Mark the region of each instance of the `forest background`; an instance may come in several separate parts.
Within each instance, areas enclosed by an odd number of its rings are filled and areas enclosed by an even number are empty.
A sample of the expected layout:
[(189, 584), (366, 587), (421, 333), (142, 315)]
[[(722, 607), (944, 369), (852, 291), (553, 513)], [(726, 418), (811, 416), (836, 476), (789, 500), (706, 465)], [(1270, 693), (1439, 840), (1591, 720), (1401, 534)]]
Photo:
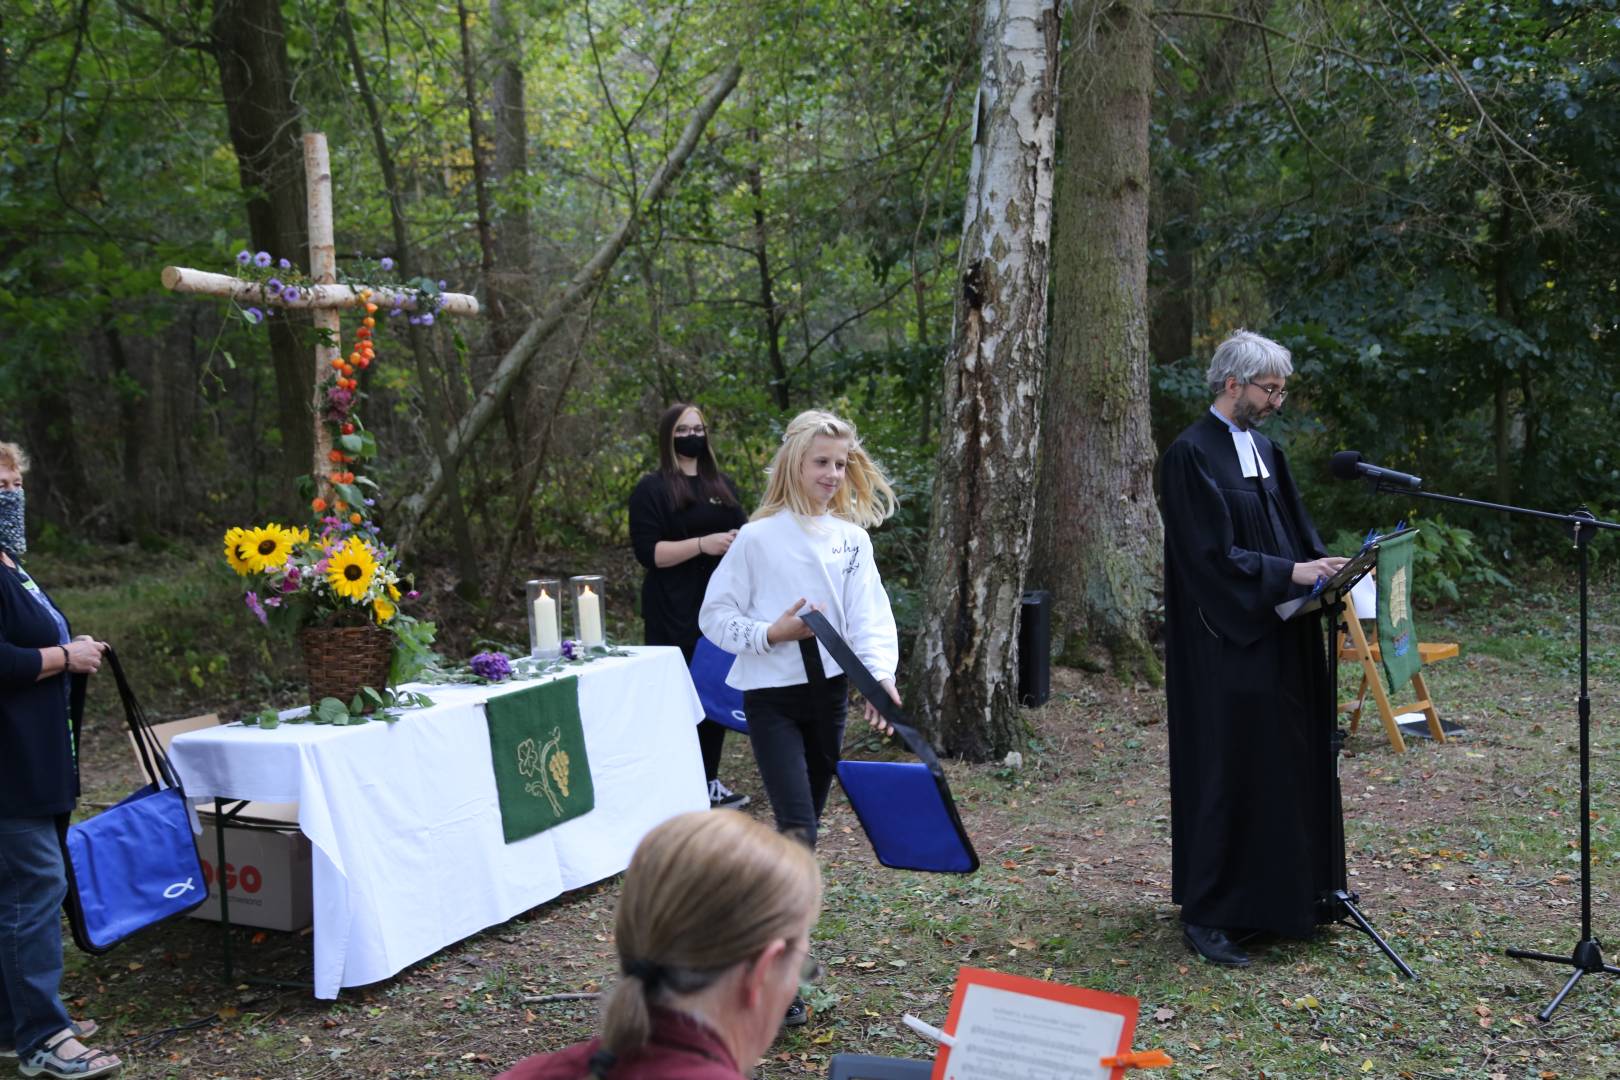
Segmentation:
[[(877, 533), (878, 556), (908, 639), (922, 620), (943, 372), (951, 338), (980, 71), (978, 6), (944, 1), (684, 3), (8, 0), (0, 16), (0, 438), (19, 439), (34, 456), (29, 503), (38, 548), (124, 584), (123, 613), (100, 612), (145, 664), (160, 694), (256, 705), (286, 685), (233, 594), (217, 540), (227, 526), (304, 513), (292, 477), (308, 471), (308, 337), (294, 317), (163, 292), (166, 264), (233, 272), (240, 249), (302, 263), (302, 132), (324, 131), (332, 148), (339, 271), (363, 278), (387, 256), (408, 276), (480, 296), (485, 314), (412, 327), (380, 320), (377, 366), (361, 374), (388, 526), (534, 321), (575, 295), (419, 524), (409, 552), (449, 657), (484, 639), (517, 642), (522, 581), (538, 572), (613, 570), (609, 630), (633, 641), (638, 576), (627, 557), (625, 505), (632, 484), (654, 464), (653, 423), (667, 402), (702, 404), (722, 466), (752, 499), (787, 418), (811, 405), (850, 415), (901, 491), (901, 514)], [(1045, 434), (1085, 431), (1126, 411), (1148, 419), (1161, 446), (1208, 404), (1201, 374), (1212, 346), (1239, 325), (1294, 349), (1289, 407), (1267, 432), (1284, 444), (1323, 532), (1340, 547), (1423, 508), (1426, 600), (1454, 598), (1568, 545), (1553, 531), (1375, 499), (1326, 473), (1335, 449), (1425, 476), (1428, 488), (1559, 510), (1620, 510), (1620, 364), (1615, 356), (1620, 16), (1614, 2), (1079, 2), (1063, 9)], [(1036, 520), (1101, 516), (1089, 537), (1036, 538), (1029, 587), (1058, 586), (1059, 646), (1068, 660), (1151, 677), (1152, 592), (1122, 587), (1098, 601), (1043, 579), (1059, 567), (1107, 567), (1108, 508), (1054, 497), (1048, 486)], [(738, 77), (661, 199), (643, 201), (649, 180), (718, 83)], [(1103, 147), (1141, 146), (1141, 174), (1097, 179)], [(1083, 229), (1140, 212), (1140, 243), (1100, 244)], [(1136, 649), (1097, 629), (1093, 607), (1113, 605)], [(590, 262), (630, 222), (627, 244), (600, 274)]]

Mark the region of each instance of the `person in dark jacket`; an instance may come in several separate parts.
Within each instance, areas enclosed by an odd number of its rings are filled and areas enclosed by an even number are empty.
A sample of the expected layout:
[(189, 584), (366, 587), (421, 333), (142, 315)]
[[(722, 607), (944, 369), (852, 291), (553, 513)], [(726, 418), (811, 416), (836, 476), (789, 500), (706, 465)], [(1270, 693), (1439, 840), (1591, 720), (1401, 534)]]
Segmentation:
[(78, 1038), (94, 1033), (94, 1021), (72, 1022), (59, 996), (63, 962), (59, 912), (68, 888), (57, 829), (74, 807), (79, 790), (76, 731), (82, 708), (85, 677), (99, 669), (105, 645), (88, 637), (73, 637), (66, 619), (18, 561), (25, 552), (23, 474), (28, 466), (26, 455), (13, 443), (0, 443), (0, 1057), (16, 1058), (24, 1076), (81, 1077), (106, 1075), (122, 1065), (115, 1055), (85, 1047)]
[(1167, 448), (1158, 467), (1164, 528), (1166, 676), (1172, 831), (1172, 899), (1181, 906), (1185, 944), (1210, 962), (1237, 967), (1251, 962), (1239, 941), (1249, 930), (1305, 938), (1325, 916), (1321, 896), (1335, 888), (1344, 853), (1333, 844), (1337, 814), (1330, 732), (1335, 712), (1320, 623), (1312, 619), (1283, 621), (1274, 606), (1304, 594), (1347, 561), (1328, 554), (1299, 494), (1284, 452), (1254, 428), (1282, 408), (1292, 364), (1288, 349), (1257, 334), (1239, 330), (1215, 350), (1207, 374), (1213, 405)]
[[(681, 401), (666, 409), (658, 423), (659, 469), (640, 479), (629, 500), (630, 537), (636, 558), (647, 570), (641, 594), (645, 644), (679, 646), (689, 665), (700, 634), (697, 617), (711, 575), (747, 518), (731, 479), (719, 471), (702, 414), (695, 406)], [(740, 809), (749, 804), (748, 796), (732, 792), (718, 777), (726, 727), (706, 718), (699, 725), (699, 739), (712, 807)]]
[(818, 866), (808, 847), (744, 815), (701, 813), (678, 815), (646, 834), (627, 869), (616, 914), (615, 941), (623, 977), (605, 996), (600, 1036), (560, 1051), (524, 1059), (497, 1080), (739, 1080), (751, 1072), (782, 1026), (785, 1008), (803, 979), (813, 979), (809, 936), (819, 913), (821, 884)]

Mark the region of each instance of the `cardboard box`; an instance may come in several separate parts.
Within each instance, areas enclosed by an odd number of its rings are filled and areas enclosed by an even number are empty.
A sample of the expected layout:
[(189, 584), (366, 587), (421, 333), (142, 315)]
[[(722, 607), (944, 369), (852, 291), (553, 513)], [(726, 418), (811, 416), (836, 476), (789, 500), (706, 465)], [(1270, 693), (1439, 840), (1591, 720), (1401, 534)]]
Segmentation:
[[(226, 827), (226, 862), (223, 875), (227, 891), (231, 924), (281, 930), (300, 930), (312, 922), (311, 846), (302, 832), (265, 828)], [(218, 881), (216, 825), (206, 819), (198, 843), (210, 899), (188, 914), (194, 918), (219, 921)]]
[[(226, 802), (227, 817), (225, 878), (231, 924), (282, 930), (300, 930), (312, 922), (311, 845), (297, 827), (297, 803)], [(219, 921), (220, 915), (216, 887), (218, 850), (214, 812), (199, 807), (198, 814), (203, 830), (197, 841), (209, 893), (208, 901), (189, 913), (194, 918)], [(152, 725), (152, 730), (166, 752), (175, 735), (219, 724), (217, 714), (208, 714)], [(131, 749), (140, 757), (131, 734)]]

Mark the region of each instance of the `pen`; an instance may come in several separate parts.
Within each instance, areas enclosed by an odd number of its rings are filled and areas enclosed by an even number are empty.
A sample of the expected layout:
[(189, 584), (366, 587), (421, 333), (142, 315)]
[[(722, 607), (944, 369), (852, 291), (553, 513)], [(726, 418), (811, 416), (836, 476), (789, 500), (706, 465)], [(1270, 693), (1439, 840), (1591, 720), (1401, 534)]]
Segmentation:
[(908, 1013), (902, 1016), (904, 1024), (925, 1038), (942, 1045), (949, 1047), (956, 1045), (954, 1037)]

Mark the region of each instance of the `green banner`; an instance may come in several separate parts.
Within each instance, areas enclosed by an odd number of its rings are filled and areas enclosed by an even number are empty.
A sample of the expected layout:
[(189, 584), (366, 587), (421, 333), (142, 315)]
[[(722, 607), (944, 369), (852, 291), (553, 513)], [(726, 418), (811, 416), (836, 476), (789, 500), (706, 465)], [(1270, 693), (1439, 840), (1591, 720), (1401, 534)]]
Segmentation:
[(1421, 666), (1416, 632), (1411, 613), (1411, 586), (1415, 532), (1410, 532), (1379, 544), (1377, 564), (1377, 625), (1381, 662), (1389, 692), (1396, 695), (1419, 671)]
[(491, 698), (485, 704), (490, 747), (506, 843), (521, 840), (590, 811), (594, 806), (594, 793), (579, 712), (577, 677), (567, 677)]

